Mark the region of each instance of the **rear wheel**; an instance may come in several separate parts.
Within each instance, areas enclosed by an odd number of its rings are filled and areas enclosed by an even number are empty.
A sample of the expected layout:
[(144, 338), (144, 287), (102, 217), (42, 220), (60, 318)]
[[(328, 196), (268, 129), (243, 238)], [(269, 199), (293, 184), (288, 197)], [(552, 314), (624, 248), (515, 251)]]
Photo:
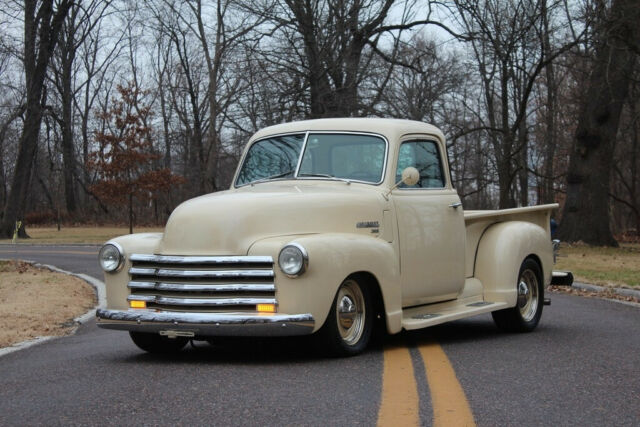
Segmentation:
[(169, 338), (158, 334), (150, 333), (135, 332), (131, 331), (129, 334), (134, 343), (141, 349), (150, 353), (159, 354), (170, 354), (179, 352), (188, 343), (189, 339), (184, 337)]
[(537, 262), (530, 257), (523, 262), (520, 269), (516, 286), (517, 290), (517, 303), (515, 307), (491, 313), (496, 324), (500, 329), (511, 332), (529, 332), (535, 329), (541, 317), (542, 313), (544, 297), (544, 287), (541, 268)]
[(366, 286), (357, 278), (352, 277), (347, 279), (340, 285), (331, 308), (324, 325), (319, 333), (332, 354), (339, 356), (351, 356), (362, 352), (366, 347), (371, 337), (373, 321), (373, 307), (371, 303), (371, 294)]

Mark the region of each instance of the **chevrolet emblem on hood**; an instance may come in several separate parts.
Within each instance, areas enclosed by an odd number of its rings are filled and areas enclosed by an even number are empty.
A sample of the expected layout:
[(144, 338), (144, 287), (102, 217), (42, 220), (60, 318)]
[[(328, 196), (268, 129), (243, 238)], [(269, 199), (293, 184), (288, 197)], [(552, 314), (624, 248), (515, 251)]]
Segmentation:
[(361, 221), (363, 222), (358, 222), (356, 225), (357, 228), (378, 228), (379, 226), (379, 222), (377, 221)]

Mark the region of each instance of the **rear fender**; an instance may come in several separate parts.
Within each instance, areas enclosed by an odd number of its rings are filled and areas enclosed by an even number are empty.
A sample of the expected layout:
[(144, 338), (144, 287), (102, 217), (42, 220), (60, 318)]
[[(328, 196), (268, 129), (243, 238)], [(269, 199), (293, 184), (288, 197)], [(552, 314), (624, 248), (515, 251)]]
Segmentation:
[(516, 306), (517, 294), (516, 285), (521, 264), (527, 257), (535, 257), (540, 264), (545, 284), (550, 284), (553, 261), (552, 245), (548, 231), (538, 225), (529, 222), (519, 221), (509, 221), (492, 225), (484, 234), (479, 243), (475, 261), (474, 276), (483, 284), (485, 300), (493, 302), (506, 302), (511, 306)]

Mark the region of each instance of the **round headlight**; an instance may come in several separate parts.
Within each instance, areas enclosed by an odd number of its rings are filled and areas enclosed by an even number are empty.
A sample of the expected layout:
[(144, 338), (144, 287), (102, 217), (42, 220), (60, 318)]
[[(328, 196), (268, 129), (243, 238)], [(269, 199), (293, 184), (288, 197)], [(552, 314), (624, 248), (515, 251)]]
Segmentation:
[(281, 270), (287, 275), (293, 277), (301, 275), (305, 271), (308, 264), (308, 258), (306, 250), (301, 246), (297, 244), (288, 244), (281, 250), (278, 258), (278, 262)]
[(113, 272), (117, 270), (121, 266), (123, 259), (123, 253), (122, 248), (118, 245), (114, 243), (107, 243), (100, 249), (99, 256), (99, 262), (102, 268), (106, 272)]

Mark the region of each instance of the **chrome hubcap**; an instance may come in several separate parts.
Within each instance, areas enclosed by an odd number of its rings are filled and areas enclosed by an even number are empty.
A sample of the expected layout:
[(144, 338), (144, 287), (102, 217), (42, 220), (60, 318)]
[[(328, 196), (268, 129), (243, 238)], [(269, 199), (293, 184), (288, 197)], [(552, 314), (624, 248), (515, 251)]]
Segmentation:
[(353, 325), (353, 321), (355, 317), (356, 313), (356, 309), (352, 299), (349, 296), (345, 295), (340, 302), (339, 310), (339, 322), (343, 328), (348, 329)]
[(362, 335), (364, 325), (365, 311), (364, 297), (358, 284), (352, 280), (348, 280), (343, 283), (338, 292), (336, 311), (338, 327), (341, 337), (347, 344), (352, 345), (357, 343)]
[(524, 270), (521, 276), (518, 285), (518, 308), (523, 319), (528, 322), (534, 318), (537, 311), (538, 303), (538, 280), (534, 272), (530, 270)]

